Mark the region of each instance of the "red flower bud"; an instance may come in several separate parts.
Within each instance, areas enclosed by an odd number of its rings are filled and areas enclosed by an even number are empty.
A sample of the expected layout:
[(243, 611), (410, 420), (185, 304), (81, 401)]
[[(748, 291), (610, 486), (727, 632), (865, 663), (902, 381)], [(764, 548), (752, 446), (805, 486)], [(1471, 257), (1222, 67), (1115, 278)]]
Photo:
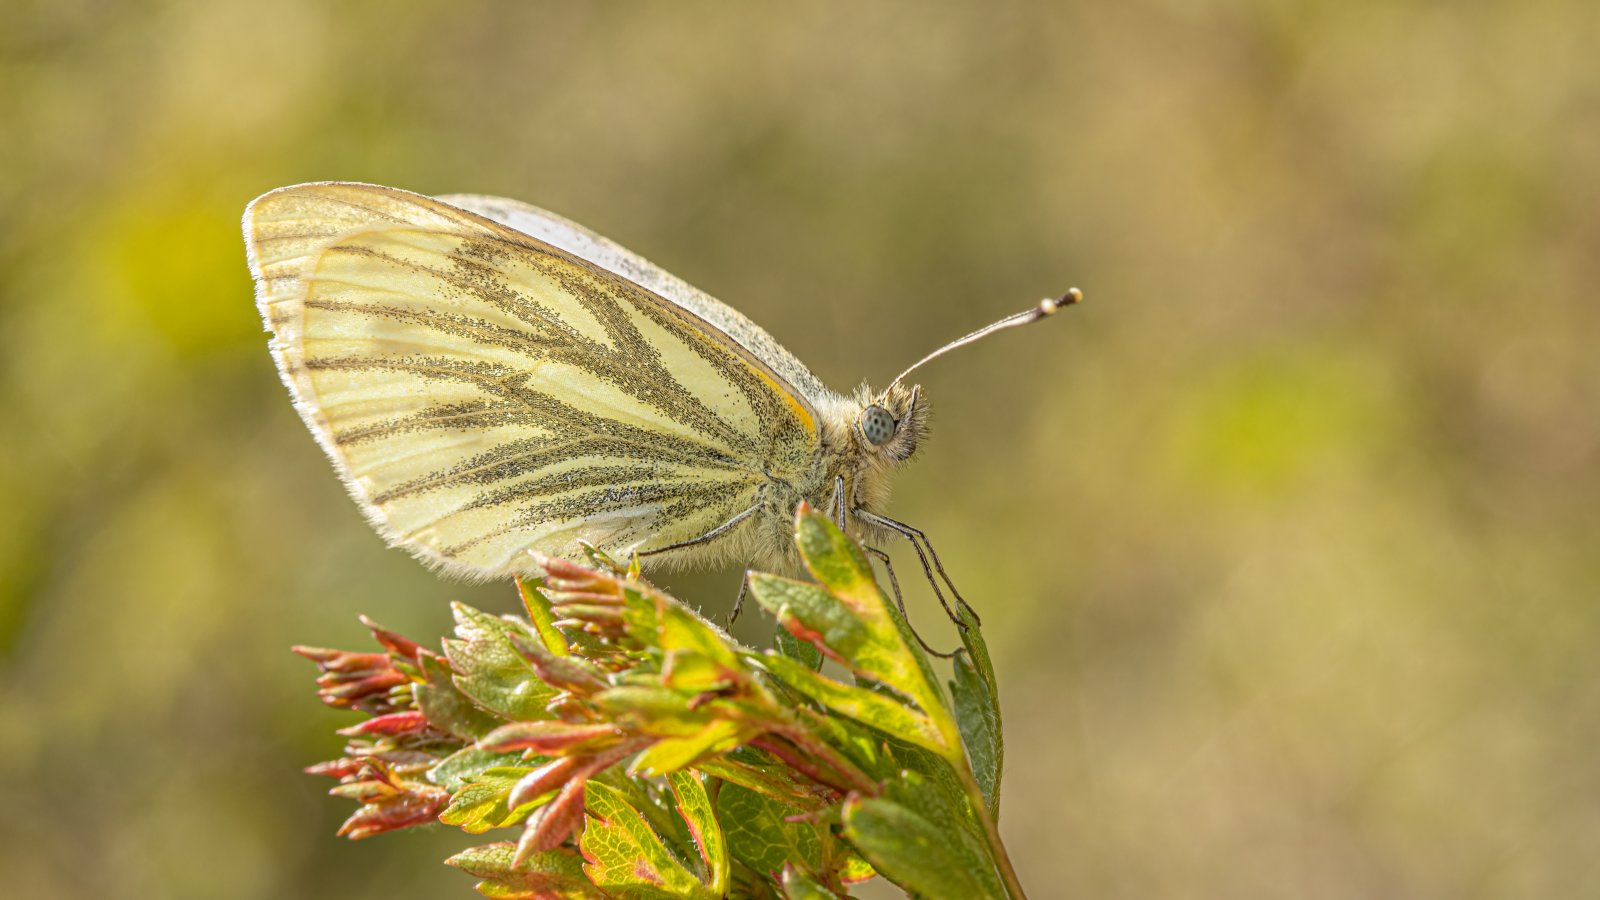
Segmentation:
[(374, 717), (356, 725), (340, 730), (336, 733), (346, 736), (373, 735), (397, 735), (418, 733), (428, 728), (429, 722), (421, 711), (402, 711)]

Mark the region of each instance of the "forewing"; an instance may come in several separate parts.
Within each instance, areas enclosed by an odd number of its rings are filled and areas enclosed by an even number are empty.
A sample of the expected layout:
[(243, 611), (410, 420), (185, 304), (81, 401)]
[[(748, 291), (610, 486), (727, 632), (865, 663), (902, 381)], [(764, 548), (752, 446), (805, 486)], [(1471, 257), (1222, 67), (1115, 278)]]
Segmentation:
[(832, 394), (806, 366), (765, 331), (741, 313), (614, 242), (568, 219), (521, 201), (483, 195), (446, 195), (438, 199), (471, 211), (565, 251), (643, 287), (715, 327), (792, 394), (800, 398), (814, 417), (818, 409), (828, 407)]
[(428, 197), (367, 185), (328, 183), (283, 188), (255, 200), (245, 214), (245, 234), (262, 313), (273, 335), (272, 350), (299, 410), (373, 523), (391, 541), (456, 574), (488, 578), (528, 569), (527, 549), (571, 557), (583, 540), (615, 553), (660, 547), (697, 537), (753, 505), (765, 471), (801, 468), (815, 449), (818, 434), (811, 409), (712, 324), (620, 275), (528, 235)]

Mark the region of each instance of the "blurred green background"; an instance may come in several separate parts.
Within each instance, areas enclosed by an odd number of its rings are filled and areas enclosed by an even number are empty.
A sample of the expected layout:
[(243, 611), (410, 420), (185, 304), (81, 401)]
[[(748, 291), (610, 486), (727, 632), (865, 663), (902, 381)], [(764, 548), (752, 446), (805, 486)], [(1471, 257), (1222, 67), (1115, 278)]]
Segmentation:
[[(1600, 896), (1600, 305), (1600, 20), (1591, 1), (1445, 4), (1424, 2), (814, 3), (109, 2), (21, 0), (0, 8), (0, 787), (0, 894), (32, 898), (470, 897), (470, 880), (437, 862), (468, 840), (444, 828), (350, 844), (331, 835), (350, 807), (297, 769), (335, 754), (345, 716), (320, 708), (291, 642), (364, 647), (358, 612), (426, 639), (448, 628), (447, 600), (512, 610), (510, 588), (444, 583), (370, 533), (290, 407), (266, 352), (236, 223), (247, 200), (275, 186), (324, 178), (505, 195), (548, 206), (621, 242), (750, 314), (837, 388), (884, 380), (938, 343), (1077, 283), (1090, 301), (1046, 325), (998, 337), (925, 369), (935, 436), (900, 479), (892, 513), (927, 530), (984, 616), (1005, 693), (1009, 755), (1002, 828), (1036, 898), (1471, 898)], [(737, 580), (723, 571), (672, 582), (720, 613)], [(933, 638), (953, 637), (921, 591), (913, 614)], [(739, 633), (762, 641), (770, 624), (752, 615)]]

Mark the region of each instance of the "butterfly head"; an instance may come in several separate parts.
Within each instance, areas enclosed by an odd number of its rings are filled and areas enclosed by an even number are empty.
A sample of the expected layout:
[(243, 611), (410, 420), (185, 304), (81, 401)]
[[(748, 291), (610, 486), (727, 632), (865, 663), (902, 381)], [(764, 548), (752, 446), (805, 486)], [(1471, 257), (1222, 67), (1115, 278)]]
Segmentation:
[(864, 389), (856, 397), (861, 408), (854, 421), (855, 436), (867, 453), (887, 463), (902, 463), (914, 454), (927, 429), (927, 405), (919, 386), (908, 387), (897, 383), (875, 397)]

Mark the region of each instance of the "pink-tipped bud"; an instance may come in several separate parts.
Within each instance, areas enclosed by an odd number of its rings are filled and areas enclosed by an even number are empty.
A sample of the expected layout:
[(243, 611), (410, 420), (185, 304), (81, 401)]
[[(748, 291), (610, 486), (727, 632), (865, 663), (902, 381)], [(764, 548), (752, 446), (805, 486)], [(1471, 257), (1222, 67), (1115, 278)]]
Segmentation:
[(424, 649), (421, 645), (393, 631), (379, 625), (366, 616), (360, 616), (360, 622), (370, 630), (374, 638), (391, 653), (406, 660), (415, 660), (418, 653)]
[(363, 698), (380, 693), (386, 693), (390, 688), (407, 683), (409, 679), (405, 674), (397, 670), (391, 669), (353, 680), (346, 680), (325, 676), (317, 682), (321, 688), (318, 693), (325, 703), (332, 706), (348, 706)]
[(569, 783), (553, 801), (540, 809), (531, 817), (518, 844), (513, 866), (521, 866), (534, 854), (551, 850), (560, 846), (582, 826), (584, 819), (584, 797), (586, 780), (577, 780)]
[(302, 770), (307, 774), (333, 777), (342, 779), (353, 776), (363, 771), (369, 764), (363, 760), (348, 757), (319, 763)]
[(545, 764), (526, 775), (516, 783), (508, 794), (507, 803), (509, 808), (515, 809), (567, 783), (575, 772), (586, 760), (581, 757), (564, 757)]
[(350, 737), (369, 735), (385, 735), (389, 736), (420, 733), (430, 727), (426, 716), (418, 711), (403, 711), (374, 717), (354, 726), (338, 730), (338, 734)]
[(449, 794), (441, 789), (429, 789), (413, 793), (396, 795), (382, 802), (363, 806), (342, 825), (338, 832), (342, 836), (359, 839), (394, 830), (431, 823), (436, 820), (440, 811), (449, 800)]
[(606, 724), (574, 725), (559, 721), (535, 721), (514, 723), (499, 727), (478, 742), (478, 748), (493, 752), (508, 752), (520, 750), (530, 750), (543, 755), (555, 755), (579, 745), (593, 746), (615, 743), (622, 735), (614, 726)]

